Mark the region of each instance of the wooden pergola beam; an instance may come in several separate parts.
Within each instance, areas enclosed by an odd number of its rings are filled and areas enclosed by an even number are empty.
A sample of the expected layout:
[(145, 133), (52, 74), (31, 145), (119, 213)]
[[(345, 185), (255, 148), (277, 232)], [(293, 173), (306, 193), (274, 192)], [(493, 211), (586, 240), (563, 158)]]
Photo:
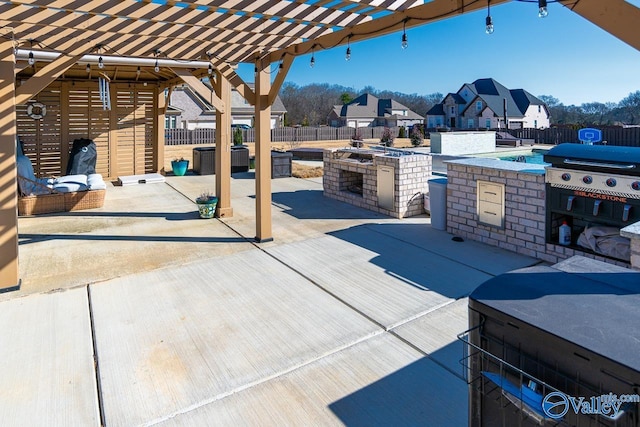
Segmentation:
[(294, 60), (294, 56), (285, 56), (282, 60), (281, 66), (276, 77), (272, 83), (269, 93), (267, 102), (271, 106), (275, 100), (290, 68)]
[[(269, 52), (268, 62), (276, 62), (285, 55), (299, 56), (310, 53), (314, 47), (321, 49), (327, 46), (334, 47), (347, 44), (347, 41), (353, 42), (365, 40), (396, 32), (406, 28), (410, 28), (441, 20), (487, 7), (487, 3), (482, 1), (438, 0), (433, 0), (427, 3), (398, 12), (352, 27), (347, 28), (281, 49)], [(491, 0), (492, 7), (512, 0)]]
[(574, 12), (633, 47), (640, 51), (640, 31), (637, 26), (640, 24), (640, 8), (623, 0), (584, 0), (576, 1), (560, 0), (562, 4)]
[(215, 93), (212, 89), (208, 87), (187, 70), (177, 68), (173, 68), (172, 71), (195, 91), (206, 100), (210, 102), (216, 109), (216, 110), (224, 114), (226, 107), (220, 98)]

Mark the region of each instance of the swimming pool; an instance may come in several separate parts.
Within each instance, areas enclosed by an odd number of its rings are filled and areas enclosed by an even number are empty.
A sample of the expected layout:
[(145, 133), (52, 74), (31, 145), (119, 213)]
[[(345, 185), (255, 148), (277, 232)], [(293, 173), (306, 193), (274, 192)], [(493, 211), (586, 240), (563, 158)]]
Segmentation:
[(500, 160), (509, 161), (522, 161), (527, 163), (548, 165), (549, 163), (544, 162), (543, 157), (547, 150), (534, 150), (532, 151), (517, 155), (502, 156), (498, 157)]

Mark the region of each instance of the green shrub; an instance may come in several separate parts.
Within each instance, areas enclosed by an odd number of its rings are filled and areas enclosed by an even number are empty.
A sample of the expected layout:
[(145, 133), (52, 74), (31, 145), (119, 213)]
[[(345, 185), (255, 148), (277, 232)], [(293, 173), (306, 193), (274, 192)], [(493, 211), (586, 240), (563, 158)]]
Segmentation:
[(237, 127), (234, 131), (233, 136), (233, 141), (234, 145), (238, 146), (243, 144), (243, 136), (242, 129), (238, 128)]

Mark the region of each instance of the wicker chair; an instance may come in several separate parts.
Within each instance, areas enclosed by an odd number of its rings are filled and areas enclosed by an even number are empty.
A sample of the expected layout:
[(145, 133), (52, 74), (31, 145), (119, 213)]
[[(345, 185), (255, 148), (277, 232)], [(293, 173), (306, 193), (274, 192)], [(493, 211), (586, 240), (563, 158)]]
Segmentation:
[[(18, 175), (19, 192), (18, 201), (18, 216), (25, 216), (98, 208), (103, 206), (106, 190), (104, 189), (89, 189), (82, 191), (75, 191), (65, 192), (59, 191), (42, 182)], [(25, 184), (29, 186), (31, 191), (27, 194), (24, 190)]]

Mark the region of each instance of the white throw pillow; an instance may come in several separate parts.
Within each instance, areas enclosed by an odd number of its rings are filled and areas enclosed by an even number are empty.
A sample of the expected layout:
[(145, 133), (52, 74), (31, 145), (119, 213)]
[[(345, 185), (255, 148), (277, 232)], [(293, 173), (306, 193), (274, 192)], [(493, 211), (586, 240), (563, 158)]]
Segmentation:
[(106, 183), (105, 183), (101, 174), (90, 174), (87, 178), (87, 184), (90, 190), (102, 190), (106, 189)]

